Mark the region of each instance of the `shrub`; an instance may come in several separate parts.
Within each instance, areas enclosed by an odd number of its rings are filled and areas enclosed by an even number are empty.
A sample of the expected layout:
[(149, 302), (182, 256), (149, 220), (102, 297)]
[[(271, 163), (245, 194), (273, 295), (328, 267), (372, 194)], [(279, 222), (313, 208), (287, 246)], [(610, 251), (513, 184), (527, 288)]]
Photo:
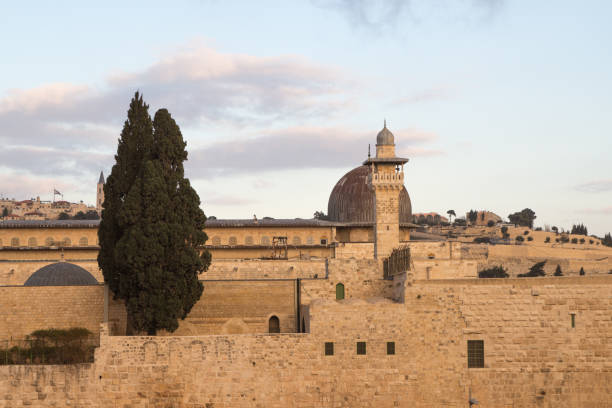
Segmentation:
[(489, 227), (493, 227), (495, 224), (496, 223), (492, 220), (490, 220), (487, 222), (487, 226)]
[(591, 244), (595, 243), (594, 242), (594, 240), (590, 239), (589, 242)]
[(559, 240), (561, 239), (557, 238), (556, 237), (555, 242), (559, 243), (561, 241)]
[(545, 276), (545, 273), (543, 268), (545, 264), (548, 261), (544, 260), (546, 261), (542, 261), (535, 264), (531, 267), (529, 272), (524, 274), (519, 274), (516, 276), (521, 277), (532, 277)]
[(584, 274), (585, 276), (585, 272), (583, 267), (581, 267), (579, 273), (579, 275), (583, 276)]
[(525, 241), (524, 240), (523, 236), (516, 236), (516, 241), (521, 242)]
[(538, 227), (534, 230), (537, 231), (542, 231), (542, 227)]
[(475, 243), (490, 243), (490, 238), (488, 237), (477, 237), (472, 241)]
[(557, 267), (554, 273), (554, 276), (563, 276), (563, 275), (560, 265), (557, 265)]
[(583, 238), (582, 238), (578, 241), (582, 244), (586, 243), (585, 242), (585, 239)]
[(529, 234), (529, 230), (525, 230), (524, 233), (524, 235), (528, 235)]
[(561, 238), (560, 237), (562, 243), (566, 243), (569, 242), (570, 239), (569, 238), (567, 235), (562, 235)]
[(529, 241), (533, 241), (533, 237), (531, 236), (530, 236), (526, 239)]
[(545, 240), (545, 243), (550, 243), (550, 236), (547, 236)]
[(577, 238), (572, 238), (571, 241), (572, 244), (577, 244), (578, 240)]
[(478, 273), (479, 278), (508, 278), (509, 275), (507, 273), (505, 269), (501, 266), (496, 266), (491, 268), (483, 270)]

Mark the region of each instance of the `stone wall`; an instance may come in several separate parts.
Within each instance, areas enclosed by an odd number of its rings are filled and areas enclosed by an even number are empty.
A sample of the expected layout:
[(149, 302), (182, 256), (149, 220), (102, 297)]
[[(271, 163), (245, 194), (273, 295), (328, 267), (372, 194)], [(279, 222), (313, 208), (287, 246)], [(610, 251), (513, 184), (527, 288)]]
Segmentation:
[(260, 279), (289, 279), (323, 277), (326, 275), (326, 259), (310, 260), (248, 260), (236, 259), (230, 260), (214, 258), (208, 270), (200, 275), (200, 279), (205, 280), (220, 280), (235, 279), (239, 280)]
[[(0, 259), (0, 285), (23, 285), (30, 276), (39, 269), (47, 265), (62, 261), (61, 254), (59, 251), (40, 251), (36, 254), (30, 253), (30, 259), (16, 259), (12, 257), (9, 259)], [(99, 282), (103, 282), (103, 277), (96, 258), (97, 254), (85, 253), (87, 251), (78, 251), (78, 253), (70, 253), (63, 260), (77, 265), (82, 267), (92, 274)]]
[(40, 329), (59, 328), (84, 327), (97, 334), (101, 323), (104, 318), (104, 285), (93, 285), (91, 286), (66, 286), (28, 287), (18, 286), (0, 287), (0, 341), (10, 339), (23, 339), (32, 332)]
[(374, 259), (374, 243), (363, 242), (365, 243), (339, 243), (335, 250), (335, 258), (341, 259), (345, 258), (368, 259)]
[[(485, 407), (608, 407), (612, 380), (611, 305), (612, 276), (587, 278), (546, 278), (491, 280), (406, 281), (405, 304), (379, 299), (316, 300), (310, 304), (309, 334), (256, 334), (176, 337), (112, 337), (103, 333), (94, 364), (64, 367), (12, 367), (0, 366), (0, 407), (19, 406), (77, 406), (110, 407), (122, 406), (225, 407), (231, 406), (284, 407), (320, 406), (325, 407), (466, 407), (469, 393)], [(467, 368), (467, 340), (484, 340), (484, 368)], [(365, 355), (357, 354), (357, 342), (366, 342)], [(325, 342), (333, 342), (333, 355), (325, 355)], [(395, 354), (387, 354), (387, 342), (394, 342)], [(571, 327), (571, 313), (575, 315), (575, 327)]]

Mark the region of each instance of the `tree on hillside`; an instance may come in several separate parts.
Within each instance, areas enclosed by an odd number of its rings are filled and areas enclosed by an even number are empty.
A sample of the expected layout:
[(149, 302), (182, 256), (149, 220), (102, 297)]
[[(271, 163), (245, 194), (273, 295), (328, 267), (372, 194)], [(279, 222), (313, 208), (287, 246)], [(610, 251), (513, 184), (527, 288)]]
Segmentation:
[(547, 261), (545, 260), (534, 264), (530, 269), (530, 271), (524, 274), (519, 274), (516, 276), (521, 277), (534, 277), (545, 276), (545, 273), (543, 268)]
[(86, 213), (80, 211), (72, 217), (72, 219), (77, 220), (95, 220), (99, 219), (99, 216), (96, 210), (90, 210)]
[(563, 275), (560, 265), (557, 265), (556, 269), (554, 273), (554, 276), (563, 276)]
[(178, 126), (165, 109), (158, 110), (152, 122), (141, 95), (137, 92), (131, 102), (118, 145), (115, 163), (104, 187), (105, 198), (99, 230), (100, 250), (98, 260), (106, 282), (116, 298), (124, 300), (128, 315), (128, 330), (145, 331), (151, 335), (162, 329), (172, 332), (178, 327), (178, 318), (184, 319), (201, 295), (203, 288), (197, 274), (206, 270), (211, 261), (209, 252), (201, 249), (207, 239), (203, 230), (206, 217), (201, 209), (198, 195), (184, 176), (183, 161), (187, 159), (186, 146)]
[(8, 207), (4, 207), (2, 211), (2, 217), (5, 217), (9, 215), (9, 211)]
[(585, 276), (585, 272), (583, 267), (581, 267), (579, 273), (579, 275), (583, 276), (584, 274)]
[(64, 212), (60, 212), (58, 216), (58, 220), (68, 220), (70, 219), (70, 215)]
[(531, 228), (533, 227), (533, 222), (536, 218), (535, 212), (528, 208), (526, 208), (521, 211), (511, 214), (508, 217), (511, 223), (522, 226), (525, 226)]
[(501, 266), (495, 266), (488, 269), (483, 270), (478, 273), (479, 278), (508, 278), (509, 276), (506, 270), (500, 265)]
[(456, 217), (456, 215), (455, 211), (451, 209), (447, 211), (447, 215), (449, 216), (449, 222), (453, 223), (452, 222), (452, 217)]
[(588, 235), (588, 231), (586, 226), (583, 225), (585, 224), (575, 224), (572, 226), (571, 233), (571, 234), (584, 235)]
[(313, 217), (314, 219), (323, 220), (327, 220), (330, 218), (322, 211), (315, 211), (314, 215), (313, 213)]
[(612, 235), (609, 233), (607, 233), (602, 240), (602, 244), (606, 246), (612, 247)]
[(467, 218), (471, 224), (475, 223), (477, 221), (478, 213), (478, 212), (474, 210), (470, 210), (468, 213)]

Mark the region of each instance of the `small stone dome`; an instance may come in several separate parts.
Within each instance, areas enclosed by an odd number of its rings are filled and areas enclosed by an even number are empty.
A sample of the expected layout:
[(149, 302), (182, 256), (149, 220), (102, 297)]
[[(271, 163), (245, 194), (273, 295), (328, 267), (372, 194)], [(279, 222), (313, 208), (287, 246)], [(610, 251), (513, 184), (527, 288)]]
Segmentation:
[[(354, 222), (370, 224), (374, 224), (375, 220), (374, 214), (375, 196), (374, 192), (368, 188), (367, 179), (370, 170), (367, 165), (362, 165), (348, 172), (337, 182), (329, 198), (328, 205), (328, 216), (330, 221), (343, 222)], [(399, 213), (399, 223), (405, 223), (411, 222), (411, 201), (405, 185), (400, 192)]]
[(74, 264), (66, 262), (59, 262), (44, 266), (31, 275), (24, 284), (24, 286), (73, 286), (96, 285), (99, 283), (93, 275), (83, 268)]
[(394, 145), (394, 136), (392, 132), (388, 130), (385, 123), (384, 127), (383, 128), (377, 135), (377, 145)]

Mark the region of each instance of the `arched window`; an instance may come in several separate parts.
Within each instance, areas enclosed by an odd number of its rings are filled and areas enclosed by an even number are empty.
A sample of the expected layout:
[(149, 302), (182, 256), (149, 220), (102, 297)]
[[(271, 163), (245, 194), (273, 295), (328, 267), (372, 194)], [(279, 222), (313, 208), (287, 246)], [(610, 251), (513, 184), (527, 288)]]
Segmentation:
[(336, 286), (336, 300), (341, 300), (345, 298), (345, 291), (344, 286), (342, 283), (338, 283)]
[(294, 236), (292, 240), (292, 244), (295, 246), (297, 246), (301, 245), (301, 240), (299, 236)]
[(31, 247), (35, 247), (37, 246), (37, 242), (36, 238), (32, 237), (31, 236), (28, 240), (28, 246)]
[(237, 245), (237, 238), (235, 236), (231, 236), (229, 239), (229, 245)]
[(45, 246), (52, 246), (54, 245), (54, 241), (53, 238), (49, 237), (48, 236), (45, 240)]
[(309, 245), (313, 245), (314, 243), (314, 238), (312, 236), (308, 236), (310, 237), (307, 237), (307, 244)]
[(272, 316), (269, 320), (269, 333), (280, 333), (280, 325), (279, 318), (276, 316)]
[(253, 237), (251, 236), (246, 236), (245, 239), (245, 244), (248, 245), (253, 245)]
[(14, 236), (11, 240), (11, 246), (14, 247), (18, 247), (20, 245), (19, 238), (15, 237)]
[(62, 240), (62, 246), (71, 246), (71, 242), (70, 238), (66, 237)]
[(221, 241), (220, 237), (216, 236), (212, 238), (212, 244), (216, 246), (221, 245)]
[(266, 236), (262, 236), (261, 239), (261, 245), (270, 245), (270, 238)]
[(81, 237), (79, 241), (79, 246), (87, 246), (88, 244), (88, 238), (86, 237)]

